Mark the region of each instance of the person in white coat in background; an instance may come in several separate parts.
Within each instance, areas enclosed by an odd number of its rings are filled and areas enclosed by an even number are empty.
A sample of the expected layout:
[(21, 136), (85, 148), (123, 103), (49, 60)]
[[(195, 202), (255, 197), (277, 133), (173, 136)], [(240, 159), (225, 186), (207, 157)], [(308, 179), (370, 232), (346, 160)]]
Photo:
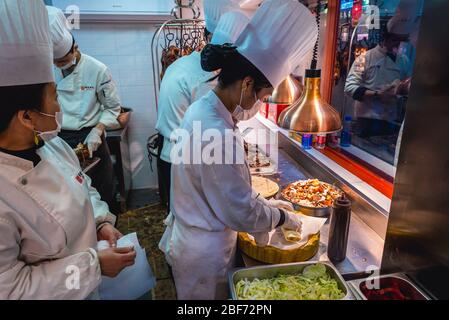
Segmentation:
[(383, 33), (383, 42), (357, 58), (352, 65), (345, 84), (345, 93), (354, 99), (354, 112), (357, 118), (358, 131), (357, 134), (362, 138), (368, 138), (379, 135), (390, 135), (398, 133), (399, 128), (394, 122), (398, 120), (398, 106), (397, 93), (409, 87), (412, 68), (408, 58), (398, 52), (399, 47), (402, 41), (408, 41), (409, 36), (411, 31), (408, 26), (395, 17), (389, 20), (386, 28)]
[[(170, 193), (170, 175), (171, 165), (170, 154), (175, 141), (171, 140), (171, 133), (178, 128), (188, 107), (194, 102), (214, 87), (215, 83), (207, 81), (214, 76), (214, 72), (206, 72), (201, 67), (201, 61), (200, 52), (194, 52), (187, 56), (183, 57), (174, 62), (165, 72), (160, 89), (158, 103), (158, 116), (156, 126), (158, 133), (158, 175), (161, 198), (166, 203), (169, 211)], [(206, 21), (206, 27), (213, 35), (211, 42), (215, 44), (233, 43), (244, 28), (249, 22), (248, 11), (244, 13), (239, 11), (239, 7), (230, 0), (221, 1), (209, 0), (204, 2)]]
[(54, 55), (55, 73), (58, 95), (58, 100), (64, 113), (64, 118), (60, 135), (72, 148), (76, 148), (79, 143), (85, 144), (89, 150), (90, 156), (97, 157), (101, 159), (98, 165), (89, 173), (94, 187), (98, 190), (103, 200), (107, 202), (113, 212), (118, 214), (118, 210), (114, 195), (114, 172), (109, 149), (105, 140), (106, 129), (118, 127), (117, 119), (121, 110), (121, 103), (116, 85), (113, 80), (110, 71), (104, 64), (92, 57), (81, 53), (69, 28), (69, 24), (62, 11), (56, 7), (47, 6), (51, 33), (54, 46)]
[[(250, 172), (244, 151), (243, 141), (232, 115), (237, 106), (249, 111), (256, 102), (269, 96), (275, 87), (280, 83), (294, 70), (305, 55), (311, 51), (317, 38), (318, 30), (314, 16), (305, 6), (294, 0), (268, 0), (263, 3), (234, 45), (207, 45), (201, 52), (203, 69), (210, 72), (219, 70), (218, 85), (188, 108), (178, 133), (180, 138), (172, 152), (172, 164), (171, 212), (165, 223), (167, 227), (159, 245), (172, 269), (176, 287), (178, 299), (227, 299), (227, 273), (234, 265), (238, 232), (246, 232), (254, 235), (258, 244), (266, 246), (269, 232), (278, 227), (295, 230), (301, 229), (301, 221), (297, 215), (289, 211), (292, 205), (284, 202), (276, 202), (277, 208), (254, 191), (251, 185)], [(204, 134), (213, 135), (213, 140), (201, 138)]]
[[(91, 187), (90, 179), (82, 173), (78, 160), (73, 150), (57, 136), (62, 118), (57, 98), (52, 63), (52, 51), (46, 9), (41, 1), (15, 0), (0, 1), (0, 82), (0, 299), (83, 299), (95, 297), (103, 274), (113, 278), (124, 268), (134, 263), (135, 253), (132, 248), (117, 249), (113, 248), (100, 252), (96, 252), (97, 240), (107, 240), (112, 246), (121, 235), (113, 226), (115, 218), (109, 211), (107, 204), (101, 200), (97, 191)], [(78, 274), (80, 278), (69, 281), (74, 274)]]

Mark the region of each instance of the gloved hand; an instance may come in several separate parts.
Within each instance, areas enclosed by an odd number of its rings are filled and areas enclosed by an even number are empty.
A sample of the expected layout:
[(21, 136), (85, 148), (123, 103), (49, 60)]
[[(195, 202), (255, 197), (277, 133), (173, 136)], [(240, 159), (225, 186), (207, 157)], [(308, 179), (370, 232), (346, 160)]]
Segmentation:
[(95, 127), (91, 130), (89, 134), (86, 138), (84, 144), (88, 146), (87, 147), (89, 151), (90, 158), (92, 158), (94, 152), (98, 150), (102, 143), (102, 139), (101, 139), (103, 132), (99, 129)]
[(287, 230), (291, 230), (299, 232), (301, 232), (302, 226), (302, 222), (299, 215), (296, 214), (292, 212), (286, 212), (285, 222), (281, 227)]
[(267, 232), (260, 232), (262, 233), (258, 233), (252, 234), (257, 245), (257, 246), (264, 247), (268, 245), (269, 241), (269, 233)]
[(270, 206), (280, 209), (286, 210), (289, 211), (294, 211), (294, 207), (293, 207), (292, 203), (286, 201), (273, 199), (269, 199), (271, 200), (268, 200)]

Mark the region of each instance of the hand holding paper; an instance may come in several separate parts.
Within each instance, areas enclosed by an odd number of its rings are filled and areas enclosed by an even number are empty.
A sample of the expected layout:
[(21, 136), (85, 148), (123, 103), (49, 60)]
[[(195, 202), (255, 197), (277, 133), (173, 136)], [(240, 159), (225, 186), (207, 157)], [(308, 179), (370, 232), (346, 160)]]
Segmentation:
[[(102, 299), (109, 300), (134, 300), (140, 297), (152, 289), (156, 285), (156, 281), (154, 277), (146, 256), (145, 251), (140, 245), (136, 233), (132, 233), (121, 238), (117, 242), (117, 246), (116, 250), (127, 250), (125, 248), (134, 247), (135, 255), (135, 263), (131, 266), (127, 267), (120, 272), (117, 277), (113, 278), (104, 276), (100, 287), (100, 295)], [(98, 246), (99, 254), (101, 254), (102, 250), (109, 247), (109, 243), (106, 241), (99, 241)]]

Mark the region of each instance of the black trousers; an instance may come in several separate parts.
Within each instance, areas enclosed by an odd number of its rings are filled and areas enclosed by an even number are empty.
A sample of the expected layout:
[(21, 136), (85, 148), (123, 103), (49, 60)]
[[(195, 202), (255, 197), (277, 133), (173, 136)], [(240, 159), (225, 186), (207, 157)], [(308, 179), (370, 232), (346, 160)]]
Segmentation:
[(157, 165), (158, 177), (159, 193), (161, 198), (161, 202), (167, 206), (167, 214), (170, 210), (170, 196), (171, 174), (171, 163), (165, 161), (160, 158), (163, 146), (164, 137), (160, 134), (158, 137), (158, 154)]
[[(120, 214), (120, 210), (114, 196), (114, 171), (109, 149), (104, 134), (102, 137), (102, 143), (98, 150), (93, 153), (93, 157), (99, 157), (100, 161), (97, 166), (92, 169), (88, 174), (92, 181), (92, 186), (97, 189), (101, 197), (101, 199), (107, 203), (111, 212), (116, 215)], [(69, 144), (72, 148), (76, 148), (79, 143), (83, 143), (90, 132), (93, 128), (84, 128), (78, 131), (62, 130), (59, 136)]]

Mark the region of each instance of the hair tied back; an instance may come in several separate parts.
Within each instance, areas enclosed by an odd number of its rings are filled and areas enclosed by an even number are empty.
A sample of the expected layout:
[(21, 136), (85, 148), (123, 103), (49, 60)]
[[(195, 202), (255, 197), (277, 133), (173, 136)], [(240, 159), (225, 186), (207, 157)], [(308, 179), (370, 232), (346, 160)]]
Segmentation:
[(201, 53), (201, 65), (204, 71), (210, 72), (218, 70), (223, 68), (229, 60), (233, 56), (238, 53), (237, 48), (231, 44), (217, 45), (209, 44), (204, 47)]

